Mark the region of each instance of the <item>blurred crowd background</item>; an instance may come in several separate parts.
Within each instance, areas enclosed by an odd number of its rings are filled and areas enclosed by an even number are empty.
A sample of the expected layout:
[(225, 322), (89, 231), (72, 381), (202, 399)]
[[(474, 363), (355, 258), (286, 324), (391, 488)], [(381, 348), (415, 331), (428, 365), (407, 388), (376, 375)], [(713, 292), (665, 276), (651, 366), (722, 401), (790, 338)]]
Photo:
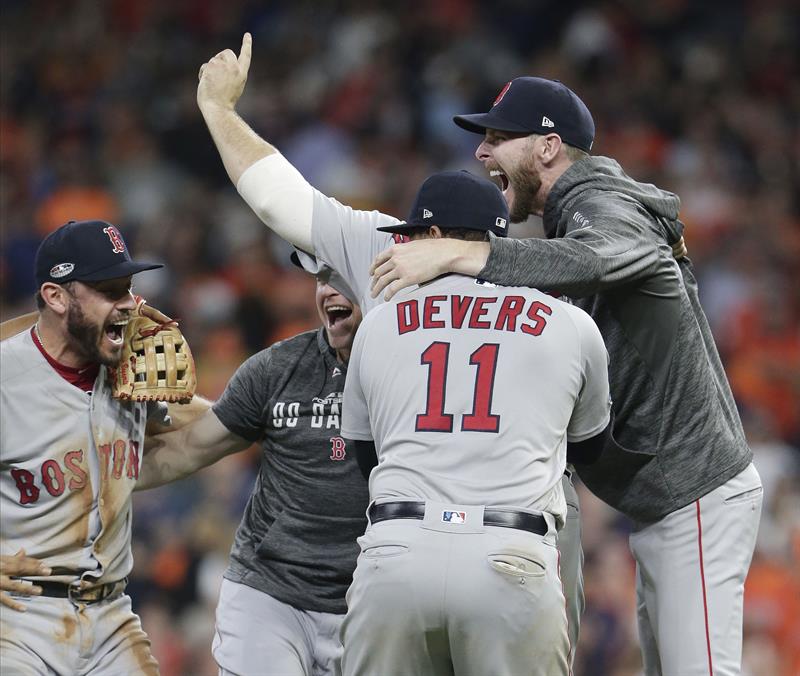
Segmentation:
[[(2, 320), (34, 308), (33, 257), (41, 237), (69, 219), (102, 218), (120, 225), (136, 257), (164, 261), (167, 269), (137, 276), (135, 290), (181, 321), (198, 362), (199, 393), (217, 398), (235, 369), (246, 357), (279, 339), (319, 325), (313, 303), (314, 280), (288, 264), (288, 249), (252, 215), (229, 183), (195, 103), (197, 72), (202, 63), (227, 46), (238, 52), (244, 30), (255, 36), (251, 76), (239, 110), (257, 131), (276, 144), (315, 186), (347, 203), (403, 216), (422, 178), (447, 167), (483, 171), (471, 155), (479, 138), (452, 125), (452, 114), (486, 110), (503, 84), (516, 75), (534, 74), (563, 80), (585, 100), (596, 118), (595, 153), (617, 158), (630, 175), (680, 194), (689, 253), (698, 271), (702, 298), (729, 375), (765, 489), (763, 522), (746, 592), (744, 662), (747, 675), (788, 676), (800, 674), (800, 135), (800, 13), (794, 1), (611, 0), (593, 3), (546, 0), (411, 0), (404, 2), (277, 0), (4, 0), (0, 6), (0, 193)], [(136, 495), (135, 507), (134, 574), (129, 587), (165, 676), (215, 674), (210, 651), (217, 591), (233, 534), (254, 481), (259, 452), (254, 448), (175, 485)], [(633, 564), (627, 545), (628, 522), (581, 488), (587, 601), (576, 667), (578, 676), (633, 676), (641, 671), (636, 635)], [(542, 231), (534, 218), (512, 234), (533, 237)]]

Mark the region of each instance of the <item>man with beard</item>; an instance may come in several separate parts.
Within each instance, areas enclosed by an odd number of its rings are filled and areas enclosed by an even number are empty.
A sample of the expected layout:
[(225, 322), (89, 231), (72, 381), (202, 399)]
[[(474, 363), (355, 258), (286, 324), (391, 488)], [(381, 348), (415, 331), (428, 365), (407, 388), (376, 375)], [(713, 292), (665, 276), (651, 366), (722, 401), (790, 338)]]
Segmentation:
[(158, 669), (147, 638), (124, 590), (131, 567), (131, 494), (138, 478), (147, 417), (163, 420), (165, 406), (113, 399), (109, 370), (121, 361), (124, 326), (138, 306), (131, 292), (131, 275), (163, 266), (133, 261), (117, 227), (102, 221), (72, 222), (54, 231), (40, 244), (35, 261), (39, 315), (36, 325), (0, 343), (0, 522), (3, 536), (0, 546), (0, 584), (14, 596), (0, 592), (4, 611), (0, 620), (0, 660), (4, 674), (50, 673), (91, 674), (157, 674)]
[(351, 582), (359, 549), (355, 539), (365, 531), (368, 491), (352, 450), (340, 436), (341, 404), (350, 351), (361, 317), (360, 309), (339, 292), (347, 289), (340, 277), (309, 257), (301, 255), (317, 277), (316, 307), (323, 326), (272, 345), (249, 358), (236, 372), (221, 397), (205, 415), (175, 431), (149, 439), (137, 489), (154, 487), (186, 476), (258, 441), (262, 447), (260, 471), (236, 534), (220, 592), (212, 651), (221, 676), (337, 676), (342, 652), (339, 633), (346, 611), (345, 594)]
[(595, 129), (591, 113), (578, 96), (561, 82), (522, 76), (505, 85), (488, 113), (455, 116), (456, 125), (484, 136), (475, 155), (501, 184), (514, 222), (534, 214), (542, 216), (547, 239), (517, 240), (494, 238), (488, 244), (447, 240), (409, 243), (380, 254), (374, 264), (374, 294), (392, 295), (399, 289), (451, 271), (475, 275), (499, 284), (530, 286), (567, 295), (595, 318), (610, 353), (610, 376), (615, 422), (612, 439), (597, 464), (579, 468), (579, 475), (596, 495), (635, 521), (629, 544), (637, 565), (638, 622), (645, 674), (683, 675), (740, 673), (744, 583), (755, 545), (762, 500), (761, 484), (716, 347), (699, 299), (691, 262), (684, 254), (678, 196), (632, 179), (612, 159), (590, 155)]
[[(243, 92), (251, 61), (252, 41), (250, 34), (244, 34), (239, 56), (225, 49), (200, 68), (197, 96), (198, 104), (231, 180), (258, 217), (278, 235), (298, 248), (312, 253), (343, 277), (352, 291), (348, 295), (365, 313), (381, 302), (369, 294), (370, 265), (377, 254), (405, 238), (379, 231), (379, 227), (393, 226), (400, 222), (397, 218), (375, 211), (370, 212), (352, 209), (314, 189), (274, 147), (256, 134), (236, 112), (235, 106)], [(578, 498), (571, 480), (571, 470), (567, 470), (561, 483), (567, 503), (567, 519), (558, 536), (562, 578), (569, 618), (570, 660), (574, 655), (583, 601)]]

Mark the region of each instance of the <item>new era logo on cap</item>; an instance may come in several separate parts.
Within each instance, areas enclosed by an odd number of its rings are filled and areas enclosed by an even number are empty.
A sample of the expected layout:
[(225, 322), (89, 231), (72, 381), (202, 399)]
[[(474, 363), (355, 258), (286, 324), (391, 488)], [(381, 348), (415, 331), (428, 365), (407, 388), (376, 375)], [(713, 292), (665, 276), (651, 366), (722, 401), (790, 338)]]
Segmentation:
[(547, 116), (543, 116), (541, 124), (543, 127), (547, 127), (551, 128), (555, 127), (555, 125)]
[(427, 209), (423, 209), (423, 218), (426, 219), (431, 218), (433, 217), (433, 213), (431, 211)]

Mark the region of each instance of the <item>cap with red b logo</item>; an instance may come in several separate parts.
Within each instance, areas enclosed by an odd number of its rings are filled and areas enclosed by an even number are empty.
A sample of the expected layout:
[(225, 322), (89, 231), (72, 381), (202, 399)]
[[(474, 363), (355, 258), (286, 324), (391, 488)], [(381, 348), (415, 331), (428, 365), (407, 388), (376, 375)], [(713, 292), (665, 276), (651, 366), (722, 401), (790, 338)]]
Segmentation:
[(38, 287), (47, 282), (62, 283), (70, 281), (99, 281), (132, 275), (145, 270), (161, 268), (163, 264), (133, 261), (123, 238), (117, 227), (104, 221), (72, 221), (60, 227), (45, 238), (36, 252), (35, 267), (36, 280)]
[(590, 111), (574, 91), (559, 81), (535, 77), (519, 77), (505, 84), (496, 98), (489, 112), (454, 116), (453, 120), (459, 126), (469, 131), (484, 134), (487, 129), (526, 134), (558, 134), (564, 142), (590, 153), (594, 141), (595, 127)]

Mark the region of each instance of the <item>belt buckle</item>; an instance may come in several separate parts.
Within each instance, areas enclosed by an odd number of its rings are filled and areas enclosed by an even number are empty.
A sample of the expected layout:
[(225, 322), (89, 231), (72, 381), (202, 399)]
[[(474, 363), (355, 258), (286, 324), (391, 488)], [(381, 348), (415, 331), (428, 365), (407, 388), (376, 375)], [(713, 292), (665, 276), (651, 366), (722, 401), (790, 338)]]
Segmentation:
[(110, 593), (109, 584), (100, 585), (94, 588), (86, 589), (81, 589), (79, 585), (74, 585), (70, 584), (68, 587), (68, 597), (71, 602), (76, 603), (93, 603), (101, 601), (107, 597)]
[(76, 604), (83, 602), (75, 596), (81, 594), (80, 583), (76, 584), (70, 583), (67, 586), (67, 598), (71, 603)]

